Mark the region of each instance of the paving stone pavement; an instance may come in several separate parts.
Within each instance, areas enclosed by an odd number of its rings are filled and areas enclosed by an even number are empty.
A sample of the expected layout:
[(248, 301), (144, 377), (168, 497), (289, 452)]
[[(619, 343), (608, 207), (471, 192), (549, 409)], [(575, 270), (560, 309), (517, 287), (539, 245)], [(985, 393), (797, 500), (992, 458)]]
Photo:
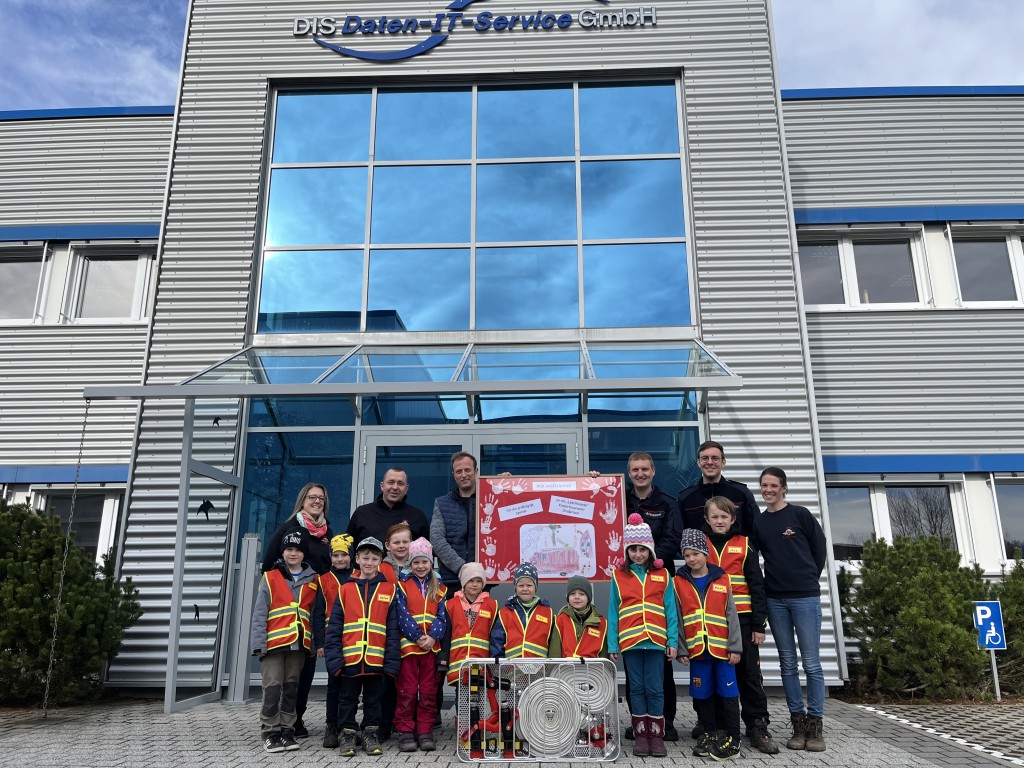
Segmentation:
[[(386, 744), (383, 757), (342, 758), (320, 746), (323, 730), (318, 717), (308, 717), (312, 732), (298, 751), (270, 755), (262, 751), (258, 733), (258, 703), (234, 706), (217, 703), (202, 705), (181, 713), (164, 715), (161, 701), (126, 699), (118, 701), (51, 711), (45, 720), (39, 710), (0, 710), (0, 765), (21, 767), (152, 768), (251, 768), (256, 765), (283, 768), (337, 765), (341, 763), (387, 766), (403, 763), (457, 765), (453, 736), (453, 709), (446, 709), (437, 752), (399, 754), (394, 739)], [(1024, 761), (1000, 759), (902, 723), (900, 719), (941, 728), (971, 730), (972, 742), (986, 745), (987, 729), (972, 729), (969, 722), (1000, 724), (992, 733), (992, 744), (1006, 746), (1002, 729), (1021, 723), (1024, 707), (905, 707), (883, 714), (832, 699), (827, 702), (825, 728), (828, 750), (818, 754), (784, 749), (778, 756), (762, 755), (746, 745), (736, 765), (814, 768), (829, 766), (899, 767), (1024, 765)], [(691, 741), (684, 735), (683, 741), (668, 744), (668, 759), (640, 759), (630, 756), (631, 742), (627, 742), (616, 766), (644, 766), (710, 763), (714, 761), (690, 756)], [(788, 717), (783, 699), (771, 699), (774, 736), (783, 738)], [(311, 701), (309, 715), (319, 715), (324, 706), (322, 697)], [(687, 728), (689, 711), (681, 700), (680, 723)], [(537, 763), (518, 763), (533, 768)], [(1009, 745), (1019, 747), (1019, 738)]]

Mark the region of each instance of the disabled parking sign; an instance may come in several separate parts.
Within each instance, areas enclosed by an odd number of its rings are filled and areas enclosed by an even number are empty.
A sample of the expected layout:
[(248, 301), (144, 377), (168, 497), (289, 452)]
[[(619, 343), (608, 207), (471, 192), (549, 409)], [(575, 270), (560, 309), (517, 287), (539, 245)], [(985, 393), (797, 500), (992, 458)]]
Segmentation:
[(1006, 650), (1006, 641), (1002, 618), (1000, 601), (975, 601), (974, 606), (974, 624), (979, 632), (979, 648), (992, 651), (997, 650)]

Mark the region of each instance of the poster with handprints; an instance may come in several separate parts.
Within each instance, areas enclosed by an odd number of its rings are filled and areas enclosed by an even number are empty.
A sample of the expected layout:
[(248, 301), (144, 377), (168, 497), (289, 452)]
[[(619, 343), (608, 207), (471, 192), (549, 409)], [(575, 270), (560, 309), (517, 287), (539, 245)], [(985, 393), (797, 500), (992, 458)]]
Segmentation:
[(622, 560), (623, 512), (625, 504), (624, 475), (580, 476), (507, 476), (481, 477), (478, 482), (477, 495), (478, 502), (477, 549), (488, 581), (508, 581), (515, 566), (521, 562), (529, 562), (536, 566), (541, 580), (558, 582), (577, 574), (593, 581), (609, 581), (615, 565)]

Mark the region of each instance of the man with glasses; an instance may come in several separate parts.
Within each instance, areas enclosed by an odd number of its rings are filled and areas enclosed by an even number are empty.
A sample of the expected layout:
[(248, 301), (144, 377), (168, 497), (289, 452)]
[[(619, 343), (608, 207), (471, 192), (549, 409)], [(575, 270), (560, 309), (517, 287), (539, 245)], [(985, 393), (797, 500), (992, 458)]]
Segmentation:
[(683, 519), (683, 528), (704, 529), (704, 512), (706, 502), (714, 496), (724, 496), (735, 504), (741, 533), (750, 537), (753, 533), (753, 521), (760, 511), (749, 488), (744, 483), (727, 479), (721, 475), (727, 463), (723, 446), (718, 442), (707, 440), (698, 447), (698, 466), (702, 475), (699, 482), (682, 490), (678, 496), (679, 506)]

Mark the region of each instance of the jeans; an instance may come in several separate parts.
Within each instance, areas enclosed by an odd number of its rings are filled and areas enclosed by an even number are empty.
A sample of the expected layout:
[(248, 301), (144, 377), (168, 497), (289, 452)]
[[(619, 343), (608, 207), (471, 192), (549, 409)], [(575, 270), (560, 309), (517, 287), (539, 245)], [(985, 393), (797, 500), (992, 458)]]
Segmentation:
[(645, 649), (632, 649), (622, 652), (624, 667), (628, 670), (629, 680), (628, 689), (633, 715), (662, 717), (664, 713), (665, 694), (664, 681), (665, 651), (659, 649), (655, 650)]
[(782, 680), (789, 710), (793, 714), (805, 714), (797, 663), (797, 643), (799, 647), (803, 669), (807, 680), (807, 715), (823, 718), (825, 687), (819, 652), (822, 614), (819, 597), (801, 598), (768, 598), (768, 619), (779, 655)]

